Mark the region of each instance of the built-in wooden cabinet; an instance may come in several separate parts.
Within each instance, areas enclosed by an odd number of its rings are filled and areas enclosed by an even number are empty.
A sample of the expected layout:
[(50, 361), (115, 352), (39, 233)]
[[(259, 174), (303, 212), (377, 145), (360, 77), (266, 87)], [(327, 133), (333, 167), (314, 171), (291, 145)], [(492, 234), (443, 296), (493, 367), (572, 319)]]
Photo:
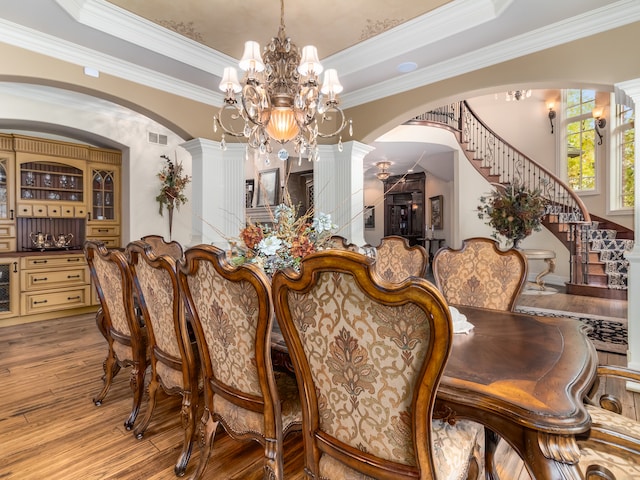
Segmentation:
[(86, 238), (104, 242), (107, 247), (117, 247), (120, 243), (120, 165), (100, 163), (89, 164), (90, 186), (90, 203)]
[(0, 134), (0, 320), (7, 319), (1, 323), (51, 318), (65, 314), (73, 314), (95, 309), (89, 272), (81, 247), (86, 239), (102, 240), (110, 247), (121, 247), (121, 207), (120, 192), (121, 152), (73, 143), (20, 135)]
[(394, 235), (402, 236), (408, 239), (411, 245), (422, 244), (425, 236), (425, 185), (426, 175), (422, 173), (414, 173), (401, 176), (391, 176), (384, 182), (385, 200), (385, 236)]
[(10, 318), (19, 315), (19, 298), (20, 294), (19, 281), (19, 259), (15, 257), (0, 258), (0, 325), (2, 324), (1, 319)]
[(4, 139), (0, 138), (0, 252), (11, 252), (16, 250), (16, 214), (14, 186), (13, 182), (15, 165), (15, 153), (7, 150), (11, 148), (11, 144)]
[(56, 218), (61, 217), (76, 218), (85, 218), (87, 210), (85, 199), (85, 177), (86, 162), (75, 160), (54, 161), (48, 160), (46, 156), (18, 153), (17, 167), (19, 174), (17, 175), (18, 213), (18, 217), (39, 217)]
[(21, 258), (20, 269), (20, 281), (21, 301), (20, 310), (22, 315), (30, 315), (47, 312), (84, 307), (90, 305), (91, 299), (89, 269), (83, 254), (78, 252), (76, 254), (48, 256), (26, 256)]

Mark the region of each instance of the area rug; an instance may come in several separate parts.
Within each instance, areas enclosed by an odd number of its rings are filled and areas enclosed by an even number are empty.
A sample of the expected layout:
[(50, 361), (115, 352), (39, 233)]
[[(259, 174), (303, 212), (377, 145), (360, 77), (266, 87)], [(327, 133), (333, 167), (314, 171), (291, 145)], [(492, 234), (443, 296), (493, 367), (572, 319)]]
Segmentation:
[(517, 306), (516, 311), (530, 315), (577, 319), (593, 328), (588, 335), (593, 342), (597, 350), (601, 351), (626, 355), (628, 347), (627, 319), (623, 318), (603, 316), (547, 309), (524, 306)]

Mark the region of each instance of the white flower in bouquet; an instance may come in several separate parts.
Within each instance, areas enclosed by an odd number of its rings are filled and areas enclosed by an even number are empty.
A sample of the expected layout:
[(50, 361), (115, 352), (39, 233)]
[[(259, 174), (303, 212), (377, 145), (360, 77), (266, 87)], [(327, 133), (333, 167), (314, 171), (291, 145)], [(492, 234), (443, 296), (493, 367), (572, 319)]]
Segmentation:
[(319, 213), (318, 216), (313, 218), (313, 230), (319, 234), (321, 234), (324, 232), (331, 232), (337, 230), (337, 225), (333, 224), (331, 218), (330, 214)]
[(275, 255), (282, 246), (283, 242), (278, 238), (274, 236), (269, 236), (262, 239), (259, 243), (257, 247), (260, 253), (265, 256), (269, 257)]

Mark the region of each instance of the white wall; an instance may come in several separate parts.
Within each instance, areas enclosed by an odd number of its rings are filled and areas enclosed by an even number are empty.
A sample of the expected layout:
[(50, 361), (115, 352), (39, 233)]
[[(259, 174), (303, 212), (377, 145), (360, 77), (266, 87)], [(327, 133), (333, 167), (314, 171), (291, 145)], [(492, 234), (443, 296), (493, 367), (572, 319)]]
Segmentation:
[[(184, 141), (164, 127), (141, 115), (119, 106), (81, 94), (74, 94), (75, 101), (68, 101), (69, 92), (65, 93), (64, 102), (59, 89), (44, 87), (35, 87), (23, 84), (1, 83), (0, 90), (2, 108), (0, 121), (8, 132), (12, 124), (21, 126), (21, 130), (14, 130), (14, 133), (21, 133), (28, 128), (29, 132), (52, 131), (68, 137), (70, 142), (79, 139), (97, 146), (123, 149), (122, 180), (122, 239), (123, 245), (146, 234), (160, 234), (168, 238), (169, 234), (167, 214), (162, 218), (158, 212), (158, 204), (155, 200), (160, 184), (156, 174), (162, 169), (164, 161), (160, 156), (166, 155), (183, 163), (185, 174), (191, 174), (191, 156), (179, 146)], [(191, 208), (188, 202), (174, 213), (173, 234), (172, 238), (184, 244), (189, 244), (191, 237)], [(168, 136), (168, 145), (163, 146), (147, 143), (148, 130)], [(185, 195), (190, 198), (191, 188), (189, 184)]]

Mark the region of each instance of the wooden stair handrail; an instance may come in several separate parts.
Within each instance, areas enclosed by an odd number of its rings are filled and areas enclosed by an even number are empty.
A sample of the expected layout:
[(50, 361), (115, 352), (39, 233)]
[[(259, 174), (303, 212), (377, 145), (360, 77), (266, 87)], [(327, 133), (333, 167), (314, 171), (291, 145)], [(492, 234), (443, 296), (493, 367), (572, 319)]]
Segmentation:
[[(591, 221), (589, 212), (579, 196), (570, 188), (566, 187), (566, 183), (542, 165), (539, 164), (511, 145), (499, 135), (492, 130), (482, 119), (478, 117), (465, 100), (462, 103), (465, 110), (471, 114), (477, 122), (481, 124), (492, 136), (503, 144), (508, 146), (511, 150), (515, 152), (523, 159), (535, 165), (558, 185), (562, 186), (572, 199), (574, 203), (578, 206), (582, 214), (584, 222), (588, 223)], [(538, 188), (544, 193), (544, 189), (537, 185), (533, 188)], [(533, 186), (527, 185), (530, 189)]]

